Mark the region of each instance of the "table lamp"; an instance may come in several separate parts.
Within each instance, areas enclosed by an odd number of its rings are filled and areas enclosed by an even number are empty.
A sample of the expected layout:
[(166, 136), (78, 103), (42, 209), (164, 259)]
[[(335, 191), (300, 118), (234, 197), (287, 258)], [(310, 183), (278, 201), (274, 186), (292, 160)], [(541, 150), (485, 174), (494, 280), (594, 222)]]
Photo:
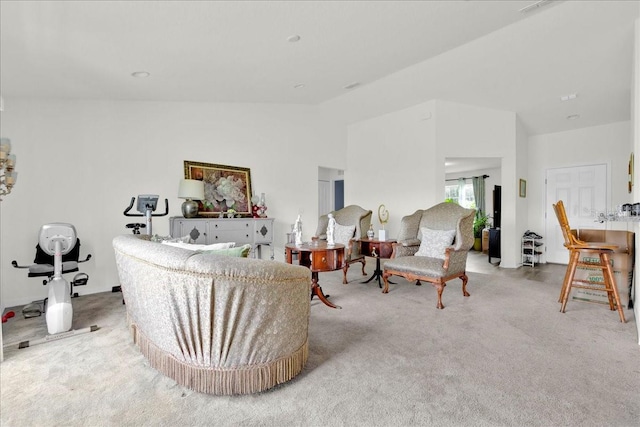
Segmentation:
[(179, 187), (178, 198), (186, 199), (182, 206), (182, 213), (185, 218), (192, 218), (198, 216), (198, 204), (195, 200), (204, 200), (204, 183), (203, 181), (188, 179), (181, 179)]

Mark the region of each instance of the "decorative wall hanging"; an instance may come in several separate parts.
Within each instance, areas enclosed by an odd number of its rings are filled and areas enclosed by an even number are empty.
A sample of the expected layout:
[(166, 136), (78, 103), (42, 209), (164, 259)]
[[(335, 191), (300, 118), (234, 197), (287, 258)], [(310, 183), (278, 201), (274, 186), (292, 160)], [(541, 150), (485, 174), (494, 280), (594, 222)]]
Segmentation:
[(199, 216), (217, 216), (221, 213), (230, 211), (235, 212), (236, 216), (251, 216), (251, 185), (250, 168), (205, 163), (190, 161), (184, 161), (184, 174), (186, 179), (200, 180), (204, 182), (204, 200), (199, 202)]

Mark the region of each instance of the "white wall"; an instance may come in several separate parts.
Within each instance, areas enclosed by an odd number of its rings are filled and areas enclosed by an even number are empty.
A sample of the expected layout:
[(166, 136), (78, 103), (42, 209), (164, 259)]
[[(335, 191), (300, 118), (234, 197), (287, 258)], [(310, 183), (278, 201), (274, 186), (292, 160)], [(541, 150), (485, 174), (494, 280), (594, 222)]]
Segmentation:
[[(628, 191), (628, 163), (631, 150), (631, 122), (619, 122), (606, 125), (579, 129), (578, 130), (533, 136), (529, 137), (528, 152), (528, 164), (529, 176), (527, 194), (529, 205), (528, 226), (539, 233), (545, 233), (545, 208), (547, 203), (546, 196), (545, 178), (547, 169), (565, 167), (599, 164), (607, 164), (610, 193), (606, 196), (609, 207), (633, 201)], [(606, 226), (615, 229), (626, 229), (626, 224), (617, 224), (613, 223)], [(555, 217), (550, 219), (555, 222)]]
[[(632, 140), (633, 151), (640, 162), (640, 18), (635, 21), (634, 53), (632, 79), (631, 114)], [(636, 273), (634, 277), (634, 310), (637, 333), (638, 344), (640, 345), (640, 284), (637, 275), (638, 267), (636, 267)], [(640, 200), (640, 170), (636, 164), (634, 176), (633, 200), (637, 201)], [(640, 248), (638, 243), (640, 230), (637, 223), (635, 228), (636, 236), (636, 248)], [(640, 266), (640, 250), (637, 249), (635, 266)]]
[(501, 267), (514, 268), (520, 264), (519, 248), (520, 235), (517, 231), (520, 219), (516, 214), (516, 113), (437, 100), (436, 127), (437, 155), (440, 160), (437, 178), (444, 180), (444, 159), (448, 157), (480, 157), (501, 158), (502, 201), (501, 232)]
[[(122, 215), (132, 196), (151, 192), (169, 200), (171, 216), (180, 215), (181, 200), (176, 197), (184, 160), (249, 167), (255, 193), (265, 192), (269, 217), (276, 218), (275, 232), (276, 258), (281, 260), (288, 227), (294, 221), (300, 209), (304, 209), (305, 238), (310, 238), (317, 222), (317, 193), (318, 165), (345, 170), (346, 129), (322, 117), (317, 108), (300, 106), (188, 103), (38, 100), (17, 100), (5, 98), (5, 110), (2, 114), (2, 136), (11, 138), (17, 159), (18, 180), (14, 190), (0, 204), (2, 307), (12, 306), (44, 298), (47, 290), (38, 279), (27, 278), (26, 270), (13, 269), (11, 259), (27, 265), (33, 261), (39, 228), (42, 224), (57, 221), (75, 224), (82, 243), (81, 254), (92, 253), (94, 258), (81, 267), (90, 276), (89, 285), (76, 289), (82, 294), (107, 291), (118, 284), (111, 241), (115, 235), (128, 233), (125, 224), (136, 219)], [(153, 233), (168, 235), (168, 217), (156, 217), (153, 222)]]
[(416, 106), (350, 125), (348, 129), (347, 166), (345, 173), (345, 199), (373, 211), (372, 221), (374, 229), (380, 229), (377, 212), (380, 205), (384, 204), (389, 212), (389, 222), (386, 227), (387, 234), (391, 239), (397, 235), (401, 217), (437, 203), (443, 199), (442, 180), (433, 181), (433, 169), (444, 168), (444, 160), (435, 156), (434, 123), (434, 102), (430, 101)]
[[(438, 100), (433, 100), (409, 108), (366, 120), (350, 125), (348, 135), (346, 197), (375, 212), (380, 204), (385, 204), (391, 215), (387, 228), (389, 237), (397, 235), (401, 218), (419, 209), (424, 209), (444, 200), (443, 187), (445, 180), (444, 165), (446, 157), (502, 157), (501, 175), (503, 188), (502, 210), (503, 248), (502, 265), (508, 268), (515, 268), (519, 255), (514, 232), (515, 224), (515, 179), (505, 183), (505, 174), (510, 177), (515, 176), (515, 113), (489, 109)], [(374, 215), (374, 228), (378, 226), (377, 215)]]

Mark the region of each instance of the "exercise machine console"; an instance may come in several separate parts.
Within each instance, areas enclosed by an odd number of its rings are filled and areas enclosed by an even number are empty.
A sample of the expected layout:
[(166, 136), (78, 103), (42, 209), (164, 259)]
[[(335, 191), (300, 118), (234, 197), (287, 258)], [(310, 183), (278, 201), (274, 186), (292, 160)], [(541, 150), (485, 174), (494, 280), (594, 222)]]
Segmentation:
[(144, 216), (146, 219), (146, 224), (138, 223), (131, 223), (126, 225), (127, 228), (132, 228), (133, 234), (140, 234), (140, 228), (145, 228), (148, 235), (152, 235), (152, 217), (168, 215), (169, 209), (168, 200), (165, 198), (165, 213), (154, 213), (156, 211), (159, 195), (143, 194), (138, 196), (137, 207), (138, 214), (129, 213), (133, 206), (137, 198), (132, 197), (129, 206), (124, 210), (124, 215), (130, 217), (140, 217)]

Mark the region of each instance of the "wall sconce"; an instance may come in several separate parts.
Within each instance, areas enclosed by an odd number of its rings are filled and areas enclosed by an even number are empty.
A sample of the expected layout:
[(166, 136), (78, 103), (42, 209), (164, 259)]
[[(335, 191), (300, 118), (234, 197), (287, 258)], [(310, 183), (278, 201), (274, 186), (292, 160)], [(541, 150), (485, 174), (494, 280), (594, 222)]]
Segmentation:
[(182, 213), (185, 218), (195, 218), (198, 214), (198, 203), (194, 200), (204, 200), (204, 182), (202, 181), (190, 179), (181, 179), (179, 187), (178, 198), (186, 199), (182, 206)]
[(14, 171), (16, 160), (15, 154), (10, 154), (11, 150), (11, 141), (7, 138), (0, 138), (0, 196), (10, 194), (12, 188), (15, 184), (17, 177), (17, 172)]

